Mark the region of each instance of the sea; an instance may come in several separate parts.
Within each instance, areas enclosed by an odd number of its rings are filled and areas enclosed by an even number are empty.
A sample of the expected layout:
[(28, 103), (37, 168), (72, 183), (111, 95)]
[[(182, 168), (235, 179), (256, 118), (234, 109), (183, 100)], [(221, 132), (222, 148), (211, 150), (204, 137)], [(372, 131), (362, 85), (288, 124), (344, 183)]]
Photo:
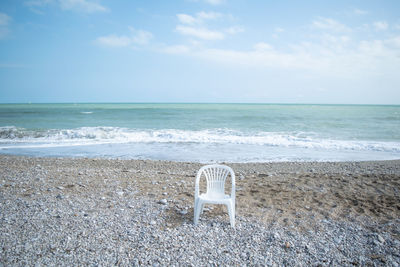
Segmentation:
[(326, 105), (304, 104), (208, 104), (188, 103), (184, 104), (164, 103), (90, 103), (72, 104), (0, 104), (0, 154), (20, 155), (46, 157), (77, 157), (162, 160), (190, 162), (271, 162), (294, 161), (359, 161), (400, 159), (400, 105)]

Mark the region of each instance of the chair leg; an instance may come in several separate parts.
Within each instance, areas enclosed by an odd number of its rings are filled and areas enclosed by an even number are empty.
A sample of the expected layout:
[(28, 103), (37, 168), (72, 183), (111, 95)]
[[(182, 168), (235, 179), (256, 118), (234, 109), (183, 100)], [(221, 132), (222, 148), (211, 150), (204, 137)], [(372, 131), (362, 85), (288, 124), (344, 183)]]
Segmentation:
[(200, 208), (200, 215), (203, 214), (204, 205), (206, 204), (203, 203)]
[(193, 221), (195, 225), (196, 223), (196, 214), (198, 202), (198, 201), (195, 197), (194, 206), (194, 214)]
[(197, 225), (198, 223), (201, 209), (201, 205), (202, 205), (201, 201), (197, 200), (194, 208), (194, 224)]
[(230, 223), (233, 228), (235, 228), (235, 210), (234, 203), (230, 202), (228, 203), (227, 204), (228, 213), (230, 218)]
[(232, 208), (232, 214), (231, 225), (234, 229), (235, 227), (235, 207), (233, 203)]
[(232, 211), (233, 215), (233, 226), (235, 229), (235, 211), (236, 213), (235, 201), (233, 201), (232, 205), (233, 213)]

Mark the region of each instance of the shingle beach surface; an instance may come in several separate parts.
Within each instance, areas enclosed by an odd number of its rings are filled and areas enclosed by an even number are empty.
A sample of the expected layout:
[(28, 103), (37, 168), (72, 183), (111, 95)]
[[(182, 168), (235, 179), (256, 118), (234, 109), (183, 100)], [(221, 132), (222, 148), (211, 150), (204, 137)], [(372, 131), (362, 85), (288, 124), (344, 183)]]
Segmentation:
[(0, 156), (0, 266), (167, 266), (234, 266), (238, 265), (283, 266), (400, 266), (400, 161), (332, 163), (264, 163), (229, 164), (237, 174), (237, 199), (236, 230), (230, 227), (226, 208), (218, 206), (209, 206), (201, 217), (198, 226), (193, 225), (193, 205), (194, 177), (201, 164), (158, 161), (93, 159), (81, 158), (41, 158), (10, 156)]

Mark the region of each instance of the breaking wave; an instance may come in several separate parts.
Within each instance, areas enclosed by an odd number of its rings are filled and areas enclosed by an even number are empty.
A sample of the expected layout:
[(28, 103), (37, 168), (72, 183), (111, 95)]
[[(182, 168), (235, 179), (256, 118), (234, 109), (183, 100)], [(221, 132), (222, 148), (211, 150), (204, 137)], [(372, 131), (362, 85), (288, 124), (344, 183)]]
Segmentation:
[(220, 144), (238, 144), (267, 146), (280, 147), (292, 147), (331, 150), (382, 151), (400, 153), (400, 143), (396, 142), (367, 141), (359, 140), (338, 140), (318, 138), (314, 133), (303, 133), (258, 132), (251, 134), (229, 129), (213, 129), (196, 131), (192, 130), (163, 129), (159, 130), (138, 130), (116, 127), (84, 127), (73, 129), (63, 129), (35, 130), (8, 126), (6, 127), (0, 127), (0, 140), (1, 148), (23, 145), (28, 145), (29, 147), (42, 146), (73, 146), (112, 143), (118, 144), (125, 143), (197, 143)]

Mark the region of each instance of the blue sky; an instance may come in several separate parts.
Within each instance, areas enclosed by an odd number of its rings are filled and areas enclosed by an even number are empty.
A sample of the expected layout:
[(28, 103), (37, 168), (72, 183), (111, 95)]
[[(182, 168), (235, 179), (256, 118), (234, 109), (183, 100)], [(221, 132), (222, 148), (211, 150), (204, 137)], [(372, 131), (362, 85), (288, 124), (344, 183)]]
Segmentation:
[(400, 1), (265, 1), (219, 0), (133, 1), (112, 0), (1, 0), (0, 5), (0, 103), (35, 102), (225, 102), (379, 104), (400, 104)]

